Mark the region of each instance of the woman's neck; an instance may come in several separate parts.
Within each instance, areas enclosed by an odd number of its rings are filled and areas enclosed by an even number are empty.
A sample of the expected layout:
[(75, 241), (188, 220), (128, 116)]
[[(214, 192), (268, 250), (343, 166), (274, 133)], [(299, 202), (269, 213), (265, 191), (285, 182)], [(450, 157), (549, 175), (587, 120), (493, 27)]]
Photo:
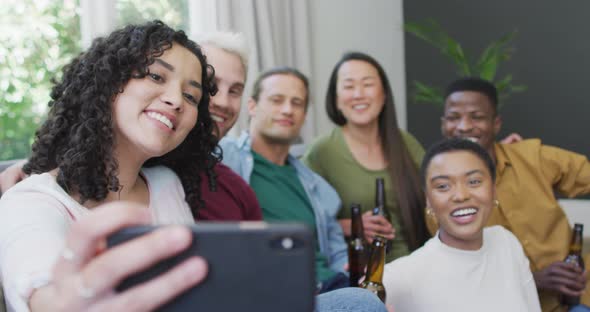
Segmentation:
[(117, 177), (119, 184), (119, 189), (116, 191), (109, 191), (105, 199), (98, 201), (90, 200), (84, 203), (84, 206), (88, 208), (92, 208), (105, 203), (119, 200), (137, 202), (137, 203), (149, 205), (149, 193), (146, 182), (140, 176), (141, 167), (147, 159), (144, 158), (126, 148), (117, 148), (112, 152), (118, 165), (117, 173)]
[(376, 122), (373, 126), (361, 127), (355, 127), (348, 124), (342, 127), (343, 135), (347, 146), (356, 161), (365, 168), (371, 170), (381, 170), (387, 167), (387, 161), (384, 156), (382, 145), (380, 139), (379, 130)]
[(439, 229), (439, 234), (438, 236), (440, 241), (444, 244), (453, 248), (469, 251), (473, 251), (480, 250), (483, 246), (483, 229), (476, 239), (465, 240), (463, 239), (459, 239), (447, 234), (447, 232)]
[(358, 126), (347, 124), (342, 127), (342, 131), (347, 139), (359, 144), (364, 145), (370, 148), (372, 146), (381, 146), (380, 136), (379, 131), (378, 123), (377, 122), (364, 126)]
[(144, 184), (142, 180), (139, 175), (143, 162), (132, 161), (118, 160), (118, 172), (117, 177), (119, 181), (120, 188), (117, 195), (120, 199), (124, 199), (128, 197), (138, 185)]

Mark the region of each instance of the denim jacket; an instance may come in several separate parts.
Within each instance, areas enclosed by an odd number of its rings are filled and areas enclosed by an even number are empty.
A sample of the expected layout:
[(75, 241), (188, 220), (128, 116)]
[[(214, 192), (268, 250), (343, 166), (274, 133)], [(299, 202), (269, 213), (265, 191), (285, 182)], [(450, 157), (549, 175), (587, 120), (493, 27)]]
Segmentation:
[[(348, 262), (347, 247), (344, 238), (341, 226), (337, 221), (336, 217), (341, 205), (341, 201), (335, 189), (330, 185), (320, 176), (315, 173), (296, 158), (289, 154), (288, 162), (294, 167), (310, 201), (314, 211), (318, 243), (320, 251), (325, 255), (329, 262), (329, 267), (333, 270), (339, 272), (344, 272), (344, 265)], [(247, 132), (243, 132), (238, 139), (226, 137), (221, 140), (219, 144), (223, 151), (223, 163), (230, 167), (250, 184), (250, 178), (253, 171), (254, 160), (251, 151), (251, 138)]]

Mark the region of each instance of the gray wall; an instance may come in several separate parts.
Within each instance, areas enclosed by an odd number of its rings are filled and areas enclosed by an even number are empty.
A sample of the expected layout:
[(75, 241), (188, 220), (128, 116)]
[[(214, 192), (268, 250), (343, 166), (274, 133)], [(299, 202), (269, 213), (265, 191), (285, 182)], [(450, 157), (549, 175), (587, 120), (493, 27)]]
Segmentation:
[(399, 125), (405, 129), (406, 121), (406, 98), (404, 50), (402, 26), (403, 20), (401, 0), (373, 0), (369, 1), (347, 0), (310, 0), (310, 7), (312, 54), (312, 62), (313, 70), (311, 74), (313, 110), (318, 121), (318, 128), (316, 133), (322, 134), (330, 130), (333, 126), (325, 114), (324, 100), (330, 74), (339, 57), (346, 51), (356, 50), (365, 52), (376, 58), (385, 69), (389, 77), (395, 97)]
[[(513, 96), (507, 101), (501, 112), (504, 123), (500, 138), (511, 132), (517, 132), (526, 137), (540, 137), (544, 143), (572, 150), (590, 156), (590, 104), (588, 98), (590, 79), (590, 38), (590, 1), (584, 0), (560, 1), (547, 0), (527, 1), (499, 0), (494, 1), (480, 0), (466, 1), (447, 0), (443, 1), (404, 1), (404, 20), (409, 21), (418, 21), (431, 18), (437, 21), (469, 51), (480, 53), (489, 42), (514, 29), (519, 30), (514, 45), (516, 49), (512, 59), (500, 66), (500, 77), (507, 73), (513, 74), (515, 82), (528, 85), (528, 90)], [(456, 77), (448, 61), (432, 47), (410, 35), (406, 35), (406, 67), (408, 88), (415, 79), (444, 86)], [(440, 117), (442, 110), (427, 104), (413, 104), (408, 90), (408, 128), (426, 147), (440, 138)]]

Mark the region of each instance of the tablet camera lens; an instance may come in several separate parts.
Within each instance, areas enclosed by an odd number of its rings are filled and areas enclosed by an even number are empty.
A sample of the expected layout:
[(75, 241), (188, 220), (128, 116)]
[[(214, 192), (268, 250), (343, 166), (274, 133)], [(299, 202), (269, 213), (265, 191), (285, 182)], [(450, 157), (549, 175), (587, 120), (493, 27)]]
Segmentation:
[(292, 239), (288, 237), (286, 237), (282, 239), (281, 244), (283, 248), (283, 249), (288, 250), (292, 249), (294, 245), (294, 243)]

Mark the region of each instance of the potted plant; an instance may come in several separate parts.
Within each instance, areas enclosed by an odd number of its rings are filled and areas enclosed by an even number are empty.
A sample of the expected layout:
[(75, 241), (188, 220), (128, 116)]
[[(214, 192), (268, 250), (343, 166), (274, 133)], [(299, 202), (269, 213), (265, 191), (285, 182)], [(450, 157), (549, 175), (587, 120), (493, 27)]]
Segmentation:
[[(526, 86), (522, 85), (515, 85), (510, 74), (506, 75), (502, 79), (496, 80), (497, 69), (502, 62), (509, 60), (514, 50), (510, 45), (516, 34), (516, 30), (506, 34), (496, 41), (492, 41), (475, 61), (464, 51), (460, 43), (445, 32), (438, 23), (432, 20), (424, 22), (409, 22), (404, 25), (405, 31), (412, 34), (418, 38), (423, 40), (436, 48), (456, 66), (457, 74), (461, 76), (476, 76), (494, 83), (498, 91), (500, 99), (500, 107), (504, 103), (503, 99), (507, 98), (510, 94), (526, 90)], [(442, 88), (434, 86), (418, 81), (413, 81), (414, 91), (413, 98), (415, 102), (430, 103), (441, 106), (444, 104), (444, 94)]]

